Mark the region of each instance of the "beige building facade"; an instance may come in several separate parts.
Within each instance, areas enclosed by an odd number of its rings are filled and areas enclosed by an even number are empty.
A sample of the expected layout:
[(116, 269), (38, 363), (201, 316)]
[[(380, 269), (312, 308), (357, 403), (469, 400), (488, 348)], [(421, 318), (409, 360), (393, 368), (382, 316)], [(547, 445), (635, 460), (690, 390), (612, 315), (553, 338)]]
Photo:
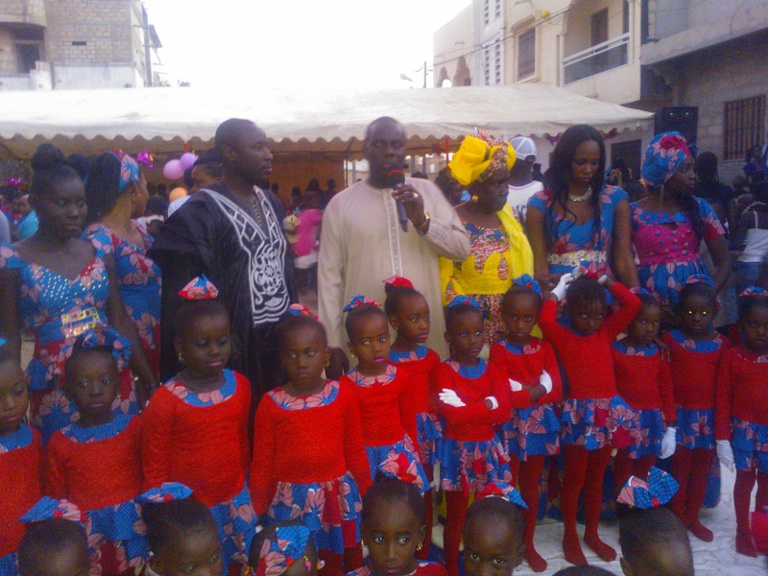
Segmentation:
[(33, 90), (95, 88), (130, 88), (152, 85), (151, 62), (160, 43), (154, 28), (148, 24), (146, 12), (140, 0), (3, 0), (0, 4), (0, 90)]

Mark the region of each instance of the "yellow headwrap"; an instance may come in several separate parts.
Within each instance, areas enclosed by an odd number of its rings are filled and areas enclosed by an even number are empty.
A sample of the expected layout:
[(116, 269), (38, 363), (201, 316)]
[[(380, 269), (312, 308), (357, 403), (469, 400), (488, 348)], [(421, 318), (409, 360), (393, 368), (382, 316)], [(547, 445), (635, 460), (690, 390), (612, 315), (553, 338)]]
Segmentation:
[(505, 167), (510, 170), (516, 162), (516, 155), (514, 149), (508, 142), (495, 140), (484, 130), (478, 130), (478, 136), (466, 136), (458, 150), (449, 164), (449, 168), (453, 177), (463, 186), (467, 186), (476, 181), (482, 182), (493, 174), (498, 168)]

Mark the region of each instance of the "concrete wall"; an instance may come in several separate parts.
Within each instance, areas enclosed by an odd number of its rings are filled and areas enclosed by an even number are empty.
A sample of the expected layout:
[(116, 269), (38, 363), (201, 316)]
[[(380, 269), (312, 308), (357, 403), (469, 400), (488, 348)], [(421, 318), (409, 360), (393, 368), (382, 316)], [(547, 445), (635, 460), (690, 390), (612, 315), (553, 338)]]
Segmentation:
[[(700, 151), (711, 151), (721, 158), (723, 153), (723, 140), (724, 102), (768, 94), (768, 31), (743, 38), (667, 63), (659, 68), (675, 74), (678, 84), (677, 97), (672, 106), (699, 106), (698, 145)], [(736, 175), (741, 175), (742, 160), (721, 164), (720, 179), (729, 184)], [(763, 124), (768, 127), (768, 117)]]
[(12, 31), (6, 28), (0, 28), (0, 76), (12, 75), (18, 73), (18, 67), (16, 47), (14, 40), (15, 36)]
[(131, 88), (139, 86), (133, 65), (55, 65), (53, 72), (55, 89), (80, 89), (103, 88)]
[(44, 0), (3, 0), (0, 3), (0, 23), (18, 23), (31, 24), (46, 27), (46, 14)]

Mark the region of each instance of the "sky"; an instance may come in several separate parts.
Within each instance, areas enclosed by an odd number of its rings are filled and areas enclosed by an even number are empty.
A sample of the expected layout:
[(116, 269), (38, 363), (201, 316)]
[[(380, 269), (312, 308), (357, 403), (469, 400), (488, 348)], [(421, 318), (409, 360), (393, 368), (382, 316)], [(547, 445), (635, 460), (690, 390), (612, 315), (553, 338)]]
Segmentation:
[[(163, 47), (160, 52), (163, 70), (172, 84), (179, 80), (189, 81), (192, 85), (206, 88), (231, 86), (304, 89), (351, 88), (420, 88), (423, 83), (422, 67), (425, 60), (431, 65), (433, 32), (470, 4), (471, 0), (390, 0), (386, 2), (358, 0), (143, 0), (151, 22), (155, 27)], [(414, 80), (413, 84), (401, 79), (403, 73)]]

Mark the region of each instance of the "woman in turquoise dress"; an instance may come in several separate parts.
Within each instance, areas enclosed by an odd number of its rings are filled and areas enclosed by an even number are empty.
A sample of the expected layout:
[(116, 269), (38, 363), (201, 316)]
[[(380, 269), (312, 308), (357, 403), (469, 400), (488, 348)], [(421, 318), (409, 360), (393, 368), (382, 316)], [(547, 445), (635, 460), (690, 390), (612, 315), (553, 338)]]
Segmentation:
[(565, 131), (555, 147), (551, 165), (545, 178), (545, 190), (538, 192), (529, 200), (526, 221), (526, 232), (533, 250), (535, 277), (545, 291), (552, 290), (561, 274), (572, 272), (581, 265), (601, 275), (610, 270), (621, 283), (628, 287), (638, 286), (638, 280), (631, 251), (629, 202), (626, 193), (621, 189), (604, 185), (605, 161), (605, 145), (600, 133), (593, 127), (586, 125), (575, 125)]
[(86, 197), (88, 208), (84, 238), (92, 243), (96, 249), (113, 256), (117, 270), (117, 280), (126, 311), (135, 324), (146, 356), (155, 375), (159, 375), (160, 349), (161, 269), (146, 254), (153, 242), (145, 227), (135, 219), (143, 215), (149, 198), (146, 186), (146, 181), (134, 159), (120, 149), (100, 155), (93, 163), (86, 182)]
[(121, 370), (121, 391), (114, 408), (124, 413), (137, 413), (157, 383), (147, 362), (135, 327), (126, 313), (116, 280), (114, 260), (80, 239), (86, 208), (83, 182), (73, 168), (66, 164), (60, 150), (46, 143), (40, 147), (31, 162), (34, 170), (30, 199), (40, 219), (40, 227), (34, 235), (13, 245), (0, 244), (0, 305), (4, 313), (0, 316), (0, 337), (7, 338), (16, 355), (20, 356), (22, 326), (35, 335), (35, 351), (29, 366), (32, 423), (41, 430), (45, 439), (77, 418), (77, 413), (63, 391), (64, 365), (78, 338), (92, 332), (98, 337), (116, 329), (115, 347), (131, 348), (130, 366), (137, 381), (127, 369)]

